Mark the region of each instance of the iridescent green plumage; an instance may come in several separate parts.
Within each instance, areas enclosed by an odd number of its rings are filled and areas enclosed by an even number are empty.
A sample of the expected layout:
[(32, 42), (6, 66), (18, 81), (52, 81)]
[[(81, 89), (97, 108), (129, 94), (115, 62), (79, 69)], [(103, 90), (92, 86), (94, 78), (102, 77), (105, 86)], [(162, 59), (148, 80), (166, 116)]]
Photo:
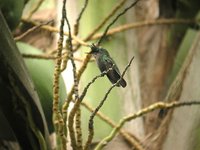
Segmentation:
[[(116, 83), (120, 78), (122, 79), (118, 82), (120, 83), (116, 85), (119, 86), (126, 87), (126, 81), (122, 78), (121, 77), (121, 75), (119, 70), (116, 64), (112, 58), (110, 56), (107, 50), (102, 48), (100, 48), (96, 46), (94, 44), (91, 46), (91, 50), (90, 54), (92, 54), (95, 58), (98, 66), (101, 72), (103, 72), (109, 70), (106, 75), (107, 75), (108, 79), (110, 80), (112, 84)], [(110, 70), (108, 69), (113, 68)]]

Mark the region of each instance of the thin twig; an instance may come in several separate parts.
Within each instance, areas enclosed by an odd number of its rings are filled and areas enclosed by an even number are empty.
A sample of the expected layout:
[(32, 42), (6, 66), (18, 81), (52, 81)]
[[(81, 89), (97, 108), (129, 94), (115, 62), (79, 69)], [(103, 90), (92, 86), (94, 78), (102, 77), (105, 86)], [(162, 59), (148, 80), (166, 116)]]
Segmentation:
[(66, 53), (66, 55), (64, 55), (64, 57), (62, 61), (61, 72), (62, 72), (66, 69), (69, 58), (70, 58), (69, 53)]
[[(76, 18), (76, 23), (74, 25), (74, 34), (76, 37), (77, 33), (78, 35), (79, 29), (80, 20), (87, 6), (88, 2), (88, 0), (85, 0), (85, 2), (83, 8), (82, 8), (80, 13), (79, 14), (77, 20)], [(66, 56), (63, 61), (63, 65), (62, 66), (61, 71), (64, 71), (66, 69), (68, 58), (68, 56)], [(71, 34), (70, 36), (72, 36)]]
[(39, 24), (35, 26), (33, 26), (33, 27), (29, 29), (25, 32), (18, 36), (14, 38), (15, 41), (19, 41), (20, 40), (29, 34), (40, 28), (45, 25), (50, 24), (48, 23), (52, 23), (52, 20), (45, 23)]
[[(111, 29), (108, 31), (106, 35), (111, 35), (125, 31), (132, 29), (134, 29), (148, 26), (157, 25), (164, 25), (181, 24), (196, 24), (200, 22), (200, 20), (188, 19), (183, 19), (171, 18), (169, 19), (163, 19), (153, 20), (149, 20), (138, 22), (131, 23), (122, 25)], [(95, 34), (91, 39), (92, 40), (98, 39), (103, 36), (103, 33), (97, 33), (99, 34)]]
[(53, 55), (51, 55), (39, 54), (41, 55), (37, 54), (27, 54), (23, 53), (22, 56), (27, 59), (45, 59), (43, 60), (47, 59), (46, 60), (52, 59), (56, 59), (59, 58)]
[(131, 4), (131, 5), (126, 8), (120, 13), (116, 16), (116, 17), (106, 28), (103, 34), (99, 40), (97, 44), (98, 47), (100, 45), (102, 41), (105, 37), (110, 27), (118, 20), (120, 16), (124, 15), (127, 11), (137, 4), (137, 2), (141, 1), (140, 0), (136, 0), (136, 1)]
[(103, 20), (96, 28), (91, 31), (92, 32), (88, 34), (88, 36), (83, 40), (86, 41), (90, 40), (92, 36), (100, 30), (111, 17), (114, 16), (118, 9), (119, 10), (121, 8), (126, 1), (127, 0), (123, 0), (119, 2), (111, 11)]
[[(111, 29), (107, 32), (107, 35), (111, 35), (122, 32), (127, 30), (144, 27), (148, 26), (159, 25), (163, 25), (180, 24), (196, 24), (200, 22), (200, 20), (183, 19), (171, 18), (170, 19), (166, 19), (150, 20), (138, 22), (127, 24)], [(86, 41), (98, 39), (101, 37), (102, 37), (103, 33), (98, 33), (96, 34), (94, 36), (94, 33), (90, 39), (86, 40), (82, 40), (77, 37), (78, 36), (72, 35), (72, 37), (75, 43), (73, 44), (77, 44), (77, 43), (83, 46), (89, 47), (89, 44), (83, 41)], [(44, 25), (40, 28), (51, 32), (59, 33), (59, 29), (56, 28), (48, 25)], [(21, 20), (24, 22), (30, 23), (37, 26), (37, 25), (41, 25), (35, 22), (24, 19)], [(64, 35), (67, 36), (68, 36), (68, 32), (64, 32)]]
[(87, 92), (87, 91), (92, 84), (99, 78), (104, 76), (105, 75), (111, 70), (113, 69), (114, 65), (112, 67), (107, 70), (102, 72), (101, 74), (96, 76), (87, 84), (82, 93), (79, 99), (82, 101), (85, 96)]
[(174, 101), (170, 103), (158, 102), (147, 107), (142, 109), (136, 113), (133, 114), (129, 116), (125, 117), (122, 119), (121, 120), (117, 126), (118, 127), (115, 127), (112, 131), (109, 136), (105, 137), (97, 146), (95, 149), (96, 150), (101, 150), (103, 147), (104, 146), (114, 138), (115, 136), (125, 123), (137, 118), (145, 115), (146, 114), (151, 112), (157, 109), (170, 109), (178, 107), (187, 106), (196, 105), (200, 105), (200, 101), (183, 102), (180, 102)]
[[(99, 25), (88, 34), (86, 38), (83, 39), (83, 41), (87, 41), (91, 39), (93, 35), (97, 33), (106, 23), (112, 16), (114, 16), (118, 9), (119, 10), (121, 8), (126, 1), (127, 0), (123, 0), (117, 4), (111, 11), (103, 20)], [(78, 44), (75, 50), (79, 49), (81, 45), (82, 44)]]
[[(84, 89), (83, 93), (81, 95), (78, 99), (76, 99), (74, 106), (71, 111), (69, 115), (68, 127), (70, 132), (70, 136), (71, 140), (74, 140), (75, 140), (75, 134), (73, 128), (74, 117), (78, 109), (80, 109), (80, 106), (81, 102), (83, 99), (87, 91), (91, 84), (95, 82), (96, 79), (105, 75), (110, 69), (110, 67), (108, 70), (93, 78), (94, 79), (90, 82), (88, 84)], [(67, 114), (66, 109), (69, 105), (69, 101), (67, 101), (63, 106), (63, 108), (65, 115)], [(71, 144), (73, 148), (77, 149), (76, 148), (78, 147), (77, 143), (76, 143), (73, 141), (73, 143)], [(78, 125), (79, 127), (81, 126), (79, 125)], [(80, 124), (80, 121), (79, 122)]]
[[(87, 54), (86, 58), (85, 58), (83, 63), (77, 74), (77, 80), (80, 80), (81, 76), (86, 68), (87, 67), (87, 63), (90, 61), (91, 55), (89, 54)], [(62, 111), (64, 116), (66, 116), (65, 112), (66, 113), (65, 109), (66, 110), (68, 108), (69, 104), (70, 103), (72, 99), (73, 93), (75, 87), (73, 84), (73, 87), (72, 87), (70, 92), (69, 93), (65, 102), (63, 105), (62, 109), (64, 110)]]
[[(70, 92), (69, 93), (67, 98), (62, 107), (63, 117), (66, 118), (67, 118), (67, 110), (71, 101), (72, 101), (72, 97), (75, 86), (74, 84)], [(69, 122), (73, 122), (70, 125), (70, 129), (74, 128), (73, 127), (73, 123), (75, 114), (76, 114), (76, 110), (80, 107), (81, 100), (77, 99), (79, 100), (76, 100), (76, 101), (73, 108), (72, 109), (69, 116)], [(77, 74), (77, 80), (80, 80), (80, 78), (82, 74), (83, 73), (87, 66), (87, 61), (88, 63), (91, 57), (92, 56), (88, 54), (86, 58), (83, 63), (82, 67), (80, 69)], [(75, 137), (74, 136), (74, 134), (73, 132), (71, 136)]]
[(62, 58), (61, 59), (62, 54), (63, 42), (63, 36), (64, 30), (63, 32), (64, 24), (65, 8), (66, 0), (63, 0), (62, 17), (60, 27), (60, 32), (58, 44), (58, 48), (56, 58), (57, 56), (55, 67), (54, 73), (53, 90), (53, 119), (54, 127), (59, 130), (56, 130), (57, 138), (59, 141), (58, 134), (61, 138), (62, 144), (62, 148), (65, 149), (67, 149), (66, 144), (67, 142), (66, 137), (64, 133), (64, 124), (63, 119), (61, 113), (59, 109), (59, 82), (60, 72), (61, 74), (60, 69)]
[[(72, 100), (73, 93), (75, 86), (74, 84), (73, 86), (67, 97), (67, 98), (64, 103), (62, 107), (63, 118), (67, 118), (67, 111), (69, 107), (69, 105)], [(91, 56), (88, 54), (87, 56), (89, 56), (89, 58), (87, 57), (84, 59), (83, 65), (80, 69), (77, 74), (77, 80), (80, 80), (80, 78), (83, 72), (86, 68), (87, 64), (86, 62), (89, 62)], [(70, 113), (72, 115), (69, 115), (69, 119), (70, 121), (70, 118), (73, 123), (73, 119), (75, 118), (73, 118), (76, 112), (74, 109), (77, 109), (80, 105), (78, 100), (76, 100), (76, 103), (75, 103), (73, 108), (72, 109)], [(70, 128), (74, 127), (73, 126), (73, 125), (72, 123)]]
[[(93, 83), (99, 78), (105, 76), (103, 75), (108, 74), (106, 73), (112, 69), (112, 67), (110, 68), (106, 71), (105, 71), (98, 75), (93, 78), (87, 85), (84, 89), (80, 97), (79, 98), (80, 101), (82, 101), (85, 96), (88, 89), (91, 85)], [(73, 85), (71, 92), (70, 90), (66, 103), (70, 104), (69, 103), (69, 99), (73, 99), (72, 98), (73, 93), (72, 95), (73, 91), (72, 93), (74, 87)], [(80, 77), (79, 75), (83, 73), (81, 72), (84, 70), (79, 70), (78, 76), (78, 80)]]
[(75, 99), (78, 99), (79, 98), (78, 89), (79, 80), (77, 80), (76, 65), (74, 61), (73, 47), (72, 42), (71, 29), (69, 21), (67, 17), (68, 16), (65, 16), (65, 20), (66, 20), (69, 32), (69, 36), (67, 41), (66, 39), (66, 44), (70, 45), (69, 46), (69, 58), (72, 64), (73, 70), (74, 81), (75, 89), (74, 88)]
[(73, 149), (77, 149), (77, 145), (76, 141), (75, 134), (73, 127), (74, 123), (74, 116), (75, 116), (77, 111), (80, 107), (79, 108), (80, 104), (81, 100), (80, 102), (79, 99), (76, 99), (75, 103), (71, 111), (70, 112), (68, 119), (68, 125), (70, 136), (71, 141), (71, 145)]
[(103, 105), (112, 89), (116, 86), (117, 86), (121, 79), (121, 77), (122, 79), (127, 70), (130, 66), (134, 58), (134, 56), (133, 56), (123, 72), (119, 80), (109, 88), (104, 97), (100, 102), (100, 103), (91, 115), (89, 121), (89, 123), (88, 128), (89, 132), (88, 136), (87, 141), (84, 147), (84, 150), (87, 150), (88, 149), (90, 144), (91, 144), (93, 137), (94, 133), (93, 120), (96, 114)]
[(45, 0), (39, 0), (37, 4), (36, 4), (34, 8), (33, 6), (33, 8), (30, 12), (30, 13), (27, 18), (29, 20), (32, 16), (39, 8), (43, 2)]
[(83, 148), (82, 143), (83, 143), (82, 136), (81, 120), (81, 111), (80, 106), (76, 112), (76, 117), (75, 115), (76, 120), (75, 118), (76, 121), (75, 126), (76, 124), (76, 128), (77, 142), (77, 148), (78, 150), (82, 150), (83, 149), (82, 146)]
[(81, 12), (79, 14), (77, 20), (76, 18), (76, 22), (74, 26), (74, 35), (77, 35), (79, 31), (79, 28), (80, 20), (83, 14), (86, 9), (88, 4), (88, 0), (85, 0), (83, 7), (81, 10)]
[[(68, 48), (66, 48), (70, 51), (68, 51), (69, 57), (70, 60), (73, 68), (74, 86), (75, 87), (73, 92), (75, 95), (75, 100), (78, 100), (79, 96), (78, 92), (78, 88), (79, 80), (77, 80), (76, 67), (76, 65), (73, 58), (74, 57), (73, 54), (72, 35), (71, 37), (71, 27), (69, 21), (67, 17), (67, 13), (66, 11), (65, 20), (66, 20), (69, 34), (68, 39), (66, 41), (66, 46), (68, 46)], [(75, 113), (73, 114), (70, 113), (69, 118), (68, 125), (70, 138), (71, 140), (71, 145), (73, 149), (76, 149), (77, 147), (76, 139), (73, 126), (74, 121), (74, 117), (76, 112), (77, 112), (78, 108), (77, 107), (74, 111)], [(64, 119), (65, 123), (67, 121), (67, 117), (65, 118)]]
[[(42, 59), (46, 60), (53, 59), (57, 59), (57, 57), (53, 55), (39, 54), (27, 54), (23, 53), (22, 56), (26, 59)], [(81, 62), (85, 61), (84, 60), (84, 59), (77, 57), (72, 58), (76, 61)], [(95, 60), (93, 59), (91, 60), (89, 61), (92, 62)], [(66, 54), (63, 53), (63, 55), (66, 55)], [(61, 57), (63, 58), (64, 56)]]
[[(68, 128), (69, 126), (70, 135), (71, 139), (75, 140), (75, 134), (73, 130), (73, 127), (74, 117), (78, 109), (80, 109), (80, 106), (81, 102), (83, 99), (87, 91), (91, 84), (95, 82), (95, 80), (99, 78), (99, 77), (103, 77), (110, 69), (109, 67), (108, 71), (106, 71), (97, 76), (93, 78), (91, 82), (90, 81), (86, 87), (85, 87), (83, 92), (79, 98), (77, 99), (76, 100), (74, 106), (71, 111), (69, 115)], [(72, 147), (76, 149), (78, 147), (77, 143), (75, 146), (74, 144), (76, 143), (72, 143)], [(69, 103), (64, 104), (67, 105), (69, 105)], [(79, 127), (81, 126), (79, 125), (78, 125)]]
[[(121, 128), (119, 132), (124, 139), (138, 150), (143, 150), (143, 145), (140, 143), (142, 143), (136, 136), (132, 135), (131, 135), (124, 130), (122, 129)], [(103, 121), (109, 125), (114, 128), (117, 126), (115, 122), (114, 124), (114, 121), (113, 121), (108, 117), (101, 112), (99, 110), (96, 115), (97, 116)], [(95, 109), (87, 103), (86, 102), (82, 102), (81, 105), (83, 106), (91, 112), (93, 112)]]
[[(44, 25), (40, 27), (42, 28), (40, 29), (48, 30), (46, 31), (58, 33), (60, 32), (60, 30), (54, 27), (48, 25)], [(76, 36), (75, 35), (71, 35), (73, 40), (74, 40), (78, 43), (84, 46), (90, 47), (89, 46), (89, 44), (83, 41)], [(23, 18), (22, 21), (23, 22), (32, 24), (37, 26), (38, 25), (40, 24), (35, 22), (36, 21), (31, 21)], [(67, 32), (62, 33), (66, 36), (69, 36), (69, 33)]]

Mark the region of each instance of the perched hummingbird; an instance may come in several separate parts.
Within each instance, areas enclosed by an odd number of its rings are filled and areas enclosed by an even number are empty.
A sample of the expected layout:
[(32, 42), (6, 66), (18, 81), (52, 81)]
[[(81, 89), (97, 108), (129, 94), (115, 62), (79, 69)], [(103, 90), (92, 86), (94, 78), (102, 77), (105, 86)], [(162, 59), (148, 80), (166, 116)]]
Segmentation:
[(98, 66), (101, 72), (107, 71), (108, 69), (112, 68), (112, 69), (108, 71), (106, 75), (107, 75), (108, 78), (111, 82), (112, 84), (116, 83), (120, 78), (122, 79), (118, 82), (120, 83), (116, 85), (118, 86), (122, 86), (123, 88), (127, 85), (125, 80), (122, 78), (121, 77), (121, 75), (117, 66), (113, 59), (111, 58), (107, 50), (102, 48), (100, 48), (96, 46), (93, 44), (89, 47), (91, 47), (91, 52), (90, 50), (89, 54), (92, 54), (96, 60)]

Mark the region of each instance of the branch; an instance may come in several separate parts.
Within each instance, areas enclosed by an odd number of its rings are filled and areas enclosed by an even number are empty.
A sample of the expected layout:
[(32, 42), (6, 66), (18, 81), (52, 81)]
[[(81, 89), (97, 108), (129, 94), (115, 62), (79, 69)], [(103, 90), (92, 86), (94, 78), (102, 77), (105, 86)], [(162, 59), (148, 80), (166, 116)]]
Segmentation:
[[(87, 41), (90, 40), (93, 35), (100, 30), (111, 17), (114, 16), (118, 9), (120, 9), (122, 7), (126, 0), (123, 0), (117, 4), (111, 11), (103, 20), (98, 26), (89, 33), (87, 37), (83, 39), (83, 41)], [(78, 44), (75, 50), (79, 49), (81, 45), (82, 44)]]
[[(64, 30), (63, 32), (64, 24), (65, 8), (66, 0), (63, 0), (62, 16), (60, 28), (60, 32), (58, 44), (57, 56), (54, 72), (53, 90), (53, 121), (55, 129), (57, 129), (56, 132), (57, 135), (60, 135), (62, 142), (62, 148), (65, 149), (66, 149), (66, 137), (64, 133), (64, 124), (63, 119), (61, 113), (59, 109), (59, 84), (60, 70), (62, 58), (61, 59), (62, 54), (63, 42)], [(58, 136), (57, 139), (59, 140)]]
[(25, 32), (18, 36), (14, 38), (15, 41), (19, 41), (20, 40), (29, 34), (40, 28), (45, 25), (49, 24), (53, 22), (53, 20), (43, 23), (37, 25), (32, 27), (32, 28), (29, 29)]
[[(54, 27), (48, 25), (44, 25), (40, 27), (42, 28), (40, 29), (48, 30), (46, 31), (58, 33), (60, 32), (60, 30)], [(76, 36), (75, 35), (71, 35), (73, 40), (74, 40), (81, 45), (89, 47), (89, 44), (83, 41)], [(40, 24), (34, 21), (31, 21), (23, 18), (22, 21), (22, 22), (29, 23), (35, 25), (35, 26), (40, 25)], [(63, 33), (65, 36), (69, 36), (69, 33), (68, 32), (64, 32)]]
[(118, 84), (125, 74), (127, 70), (130, 66), (134, 58), (134, 56), (133, 56), (123, 72), (121, 78), (114, 84), (109, 88), (104, 97), (101, 101), (100, 103), (94, 111), (90, 117), (89, 121), (89, 125), (88, 128), (89, 132), (86, 144), (85, 143), (84, 149), (86, 150), (88, 149), (90, 144), (91, 144), (93, 137), (94, 133), (93, 120), (96, 114), (103, 105), (112, 89), (116, 86), (118, 85)]
[[(68, 39), (66, 41), (66, 46), (68, 46), (69, 53), (67, 54), (69, 54), (69, 58), (71, 62), (73, 69), (74, 84), (74, 88), (73, 92), (75, 95), (75, 100), (78, 100), (79, 99), (78, 88), (79, 80), (77, 80), (76, 67), (76, 65), (73, 58), (74, 57), (73, 54), (72, 35), (71, 37), (71, 27), (69, 21), (67, 17), (67, 13), (66, 12), (65, 19), (66, 20), (69, 34)], [(75, 148), (76, 150), (77, 146), (74, 130), (73, 126), (75, 113), (70, 113), (68, 124), (68, 126), (70, 133), (69, 131), (71, 141), (71, 145), (74, 150)], [(78, 110), (78, 108), (74, 109), (75, 112), (79, 111)], [(68, 117), (64, 118), (64, 121), (67, 122), (67, 118)], [(66, 58), (68, 58), (67, 56)]]
[[(191, 24), (191, 25), (200, 23), (200, 20), (188, 19), (181, 19), (172, 18), (168, 19), (163, 19), (153, 20), (149, 20), (138, 22), (131, 23), (122, 25), (111, 29), (107, 32), (107, 35), (111, 35), (125, 31), (132, 29), (134, 29), (148, 26), (159, 25), (164, 25), (181, 24)], [(93, 40), (97, 39), (103, 36), (103, 33), (99, 33), (97, 34), (96, 34), (90, 39)]]
[[(74, 84), (70, 92), (69, 93), (67, 98), (64, 103), (62, 107), (63, 117), (66, 118), (67, 118), (67, 110), (71, 101), (72, 101), (72, 97), (75, 86)], [(82, 74), (86, 68), (87, 67), (87, 63), (88, 63), (91, 57), (92, 56), (88, 54), (84, 61), (82, 66), (78, 72), (77, 75), (77, 80), (80, 80), (80, 78)], [(76, 104), (75, 102), (74, 106), (71, 111), (69, 117), (69, 121), (71, 118), (72, 123), (73, 121), (73, 118), (76, 112), (75, 110), (79, 108), (78, 107), (81, 105), (79, 103), (81, 102), (78, 100), (76, 100)], [(73, 122), (70, 127), (69, 130), (71, 129), (73, 133)], [(73, 134), (72, 136), (74, 136)]]
[(55, 59), (59, 58), (53, 55), (48, 55), (42, 54), (44, 55), (40, 54), (42, 55), (36, 54), (27, 54), (23, 53), (22, 55), (24, 58), (31, 59), (46, 59), (47, 60), (51, 59)]
[(95, 150), (99, 150), (103, 148), (103, 146), (112, 140), (125, 123), (132, 120), (145, 115), (146, 114), (151, 112), (157, 109), (170, 109), (178, 107), (187, 106), (196, 105), (200, 105), (200, 101), (183, 102), (180, 102), (174, 101), (170, 103), (158, 102), (147, 107), (142, 109), (136, 113), (129, 116), (123, 118), (117, 126), (117, 127), (113, 129), (113, 130), (110, 134), (110, 135), (106, 137), (99, 143), (95, 149)]
[(105, 75), (111, 70), (113, 69), (114, 65), (112, 67), (107, 70), (102, 72), (101, 74), (94, 77), (87, 85), (84, 89), (79, 99), (82, 101), (85, 96), (87, 92), (87, 91), (92, 84), (99, 78), (104, 76)]
[[(64, 104), (63, 105), (62, 110), (64, 111), (62, 111), (64, 116), (68, 116), (66, 114), (66, 109), (68, 108), (69, 104), (70, 103), (72, 99), (73, 93), (75, 87), (74, 84), (70, 92), (69, 93), (67, 98)], [(83, 73), (86, 68), (89, 61), (90, 61), (91, 55), (89, 54), (87, 54), (86, 58), (84, 60), (83, 64), (79, 70), (77, 74), (77, 80), (81, 80), (80, 79)]]
[(107, 26), (103, 34), (97, 44), (97, 46), (101, 44), (102, 41), (105, 37), (110, 27), (118, 20), (120, 16), (124, 15), (127, 11), (137, 4), (137, 2), (141, 1), (140, 0), (136, 0), (136, 1), (131, 4), (131, 5), (124, 9), (121, 13), (117, 15), (115, 19)]
[(82, 146), (82, 141), (83, 143), (82, 139), (82, 135), (81, 122), (81, 111), (80, 106), (76, 112), (76, 117), (75, 115), (76, 120), (75, 118), (76, 122), (76, 128), (77, 142), (77, 148), (78, 150), (82, 150), (83, 149)]
[[(129, 133), (122, 129), (120, 129), (119, 132), (124, 139), (130, 144), (136, 148), (138, 150), (143, 150), (143, 145), (140, 143), (142, 143), (136, 136), (132, 135), (129, 134)], [(103, 121), (113, 128), (115, 128), (117, 125), (108, 117), (101, 112), (99, 110), (96, 115), (97, 116)], [(87, 109), (91, 112), (93, 112), (95, 109), (91, 107), (88, 103), (84, 102), (80, 103)]]
[[(45, 54), (30, 54), (22, 53), (22, 57), (26, 58), (27, 59), (42, 59), (47, 60), (54, 59), (52, 60), (57, 59), (57, 57), (53, 55)], [(76, 61), (81, 62), (85, 61), (83, 59), (78, 57), (77, 57), (72, 58)], [(63, 53), (62, 59), (64, 56), (65, 55), (67, 55)], [(91, 60), (89, 61), (92, 62), (95, 60), (93, 59)]]
[(32, 7), (34, 8), (30, 11), (30, 13), (27, 18), (28, 19), (30, 19), (32, 16), (39, 8), (44, 1), (45, 0), (39, 0), (35, 6), (36, 7)]
[[(108, 31), (106, 35), (111, 35), (128, 30), (132, 29), (139, 28), (147, 26), (159, 25), (163, 25), (180, 24), (198, 24), (200, 21), (200, 20), (183, 19), (169, 18), (171, 19), (166, 19), (150, 20), (133, 23), (122, 25), (118, 27), (108, 30)], [(77, 36), (73, 35), (72, 34), (72, 39), (73, 39), (75, 43), (72, 44), (77, 44), (77, 43), (83, 46), (89, 47), (89, 44), (83, 41), (86, 41), (98, 39), (101, 37), (102, 37), (103, 33), (99, 33), (95, 34), (96, 32), (92, 35), (93, 36), (88, 39), (85, 38), (84, 40), (79, 39)], [(59, 29), (56, 28), (48, 25), (42, 25), (41, 28), (42, 29), (46, 30), (50, 32), (60, 33)], [(36, 26), (40, 25), (40, 24), (35, 22), (24, 19), (22, 19), (22, 22), (29, 23), (30, 23)], [(64, 35), (67, 36), (70, 34), (68, 32), (64, 32)]]
[[(75, 140), (75, 136), (73, 128), (74, 117), (76, 113), (80, 108), (80, 105), (87, 91), (91, 84), (95, 82), (95, 80), (99, 78), (99, 77), (103, 77), (108, 71), (111, 71), (109, 70), (113, 68), (109, 68), (108, 70), (93, 78), (94, 79), (90, 82), (88, 84), (84, 89), (82, 94), (81, 95), (78, 99), (74, 99), (76, 100), (74, 106), (71, 111), (69, 115), (68, 128), (69, 126), (70, 135), (71, 139)], [(68, 102), (64, 104), (63, 108), (66, 107), (70, 106), (69, 105), (69, 102)], [(78, 145), (73, 145), (76, 143), (72, 143), (73, 148), (76, 148), (77, 146)], [(80, 135), (79, 133), (78, 131), (78, 135)], [(76, 122), (78, 122), (77, 120)], [(79, 126), (80, 128), (80, 125)], [(78, 129), (79, 131), (79, 128)], [(79, 140), (80, 142), (80, 139)]]
[(85, 41), (89, 41), (87, 40), (91, 39), (92, 36), (103, 27), (103, 24), (104, 26), (106, 22), (113, 16), (114, 16), (114, 15), (117, 11), (118, 10), (121, 8), (126, 1), (127, 0), (123, 0), (117, 4), (111, 11), (103, 20), (95, 29), (94, 28), (90, 34), (89, 32), (89, 35), (83, 40)]
[(79, 28), (80, 20), (83, 14), (86, 9), (88, 4), (88, 0), (85, 0), (85, 2), (82, 9), (81, 8), (81, 12), (79, 14), (77, 20), (76, 18), (76, 22), (74, 26), (74, 35), (77, 35), (79, 31)]
[(70, 46), (68, 47), (69, 51), (69, 58), (71, 61), (73, 69), (74, 83), (75, 87), (74, 91), (75, 95), (75, 99), (78, 99), (79, 97), (78, 92), (78, 88), (79, 80), (77, 80), (76, 67), (76, 65), (74, 61), (73, 48), (72, 42), (71, 29), (68, 18), (66, 17), (68, 16), (65, 16), (65, 20), (66, 20), (69, 32), (69, 36), (67, 41), (66, 39), (66, 44)]

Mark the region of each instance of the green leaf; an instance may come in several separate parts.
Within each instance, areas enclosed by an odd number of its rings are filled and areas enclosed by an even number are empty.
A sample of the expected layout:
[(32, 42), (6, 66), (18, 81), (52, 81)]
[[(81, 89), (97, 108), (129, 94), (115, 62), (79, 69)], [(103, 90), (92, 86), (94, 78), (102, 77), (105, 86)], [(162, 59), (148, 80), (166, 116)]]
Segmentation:
[(37, 94), (35, 90), (32, 82), (29, 76), (26, 68), (22, 58), (18, 50), (11, 34), (1, 12), (0, 13), (0, 64), (1, 62), (0, 68), (1, 72), (0, 73), (0, 108), (2, 112), (7, 120), (15, 135), (15, 136), (19, 143), (21, 149), (50, 149), (48, 129), (47, 128), (45, 119), (43, 111)]
[[(35, 88), (39, 96), (42, 107), (43, 108), (50, 134), (51, 133), (55, 130), (54, 129), (52, 121), (52, 115), (53, 91), (52, 93), (53, 85), (53, 84), (54, 64), (52, 60), (32, 59), (25, 59), (25, 63), (28, 69), (30, 76), (31, 76), (35, 86)], [(34, 47), (24, 43), (20, 42), (18, 42), (17, 45), (21, 53), (38, 54), (43, 54), (42, 51)], [(66, 97), (66, 89), (63, 78), (61, 76), (60, 81), (60, 99), (62, 105)]]

